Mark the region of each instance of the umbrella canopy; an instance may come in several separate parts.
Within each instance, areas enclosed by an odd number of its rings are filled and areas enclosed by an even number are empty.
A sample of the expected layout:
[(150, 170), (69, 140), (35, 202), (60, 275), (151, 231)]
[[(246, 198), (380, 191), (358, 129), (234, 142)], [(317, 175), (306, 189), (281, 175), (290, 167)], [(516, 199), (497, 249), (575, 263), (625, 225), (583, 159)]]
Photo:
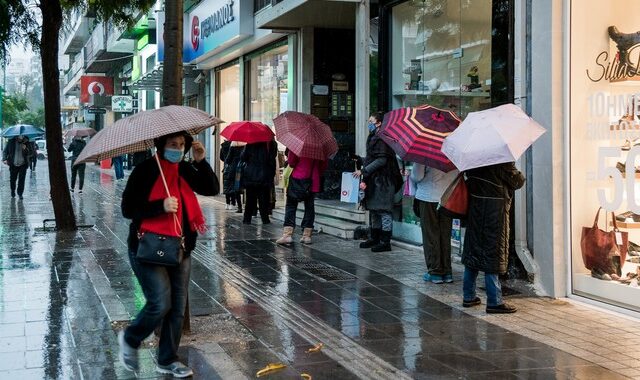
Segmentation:
[(287, 111), (275, 117), (274, 122), (278, 141), (285, 145), (291, 151), (300, 157), (303, 157), (320, 160), (325, 160), (334, 156), (338, 150), (338, 146), (335, 138), (329, 126), (320, 121), (316, 116), (293, 111)]
[(516, 161), (532, 143), (544, 133), (545, 129), (514, 104), (507, 104), (482, 111), (470, 113), (455, 131), (445, 139), (442, 149), (444, 153), (455, 165), (460, 171), (497, 164)]
[(91, 128), (72, 128), (74, 129), (67, 130), (65, 133), (65, 137), (87, 137), (95, 135), (97, 133), (95, 129)]
[(447, 172), (456, 169), (454, 165), (441, 151), (443, 140), (459, 126), (460, 120), (455, 113), (427, 105), (403, 108), (390, 111), (385, 115), (379, 135), (403, 160), (415, 162)]
[(171, 105), (152, 110), (146, 111), (118, 120), (112, 125), (101, 130), (93, 137), (82, 151), (74, 164), (99, 161), (122, 155), (146, 150), (154, 147), (154, 139), (169, 134), (180, 132), (185, 132), (194, 135), (223, 121), (195, 108)]
[(232, 122), (223, 129), (220, 135), (230, 141), (237, 141), (249, 143), (267, 142), (273, 140), (274, 134), (270, 127), (260, 122), (254, 121), (239, 121), (237, 122)]
[(24, 136), (32, 139), (32, 138), (44, 135), (45, 131), (43, 129), (30, 125), (20, 124), (9, 127), (2, 132), (2, 137), (7, 138), (11, 138), (19, 136)]

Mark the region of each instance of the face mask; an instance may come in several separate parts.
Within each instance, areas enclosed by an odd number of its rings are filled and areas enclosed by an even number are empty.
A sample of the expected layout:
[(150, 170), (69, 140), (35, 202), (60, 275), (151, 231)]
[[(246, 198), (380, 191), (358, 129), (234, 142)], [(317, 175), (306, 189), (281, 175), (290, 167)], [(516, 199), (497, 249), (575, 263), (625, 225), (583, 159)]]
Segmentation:
[(164, 158), (168, 161), (174, 163), (179, 163), (183, 158), (183, 150), (175, 149), (165, 148), (164, 153)]
[(368, 129), (370, 133), (371, 132), (375, 131), (376, 127), (376, 125), (375, 124), (370, 122), (368, 125)]

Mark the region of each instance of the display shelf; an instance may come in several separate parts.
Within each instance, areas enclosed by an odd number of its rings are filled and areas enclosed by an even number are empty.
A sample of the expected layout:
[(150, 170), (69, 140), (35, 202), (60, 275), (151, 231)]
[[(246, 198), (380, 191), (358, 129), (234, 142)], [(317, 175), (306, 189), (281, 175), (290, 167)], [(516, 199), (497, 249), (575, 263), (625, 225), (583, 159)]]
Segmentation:
[(640, 86), (640, 77), (639, 75), (635, 75), (631, 77), (625, 76), (623, 78), (611, 79), (609, 81), (610, 83), (627, 84), (632, 85), (636, 85)]
[(430, 92), (417, 90), (402, 90), (400, 91), (394, 91), (393, 94), (395, 96), (418, 95), (427, 96), (450, 96), (473, 97), (490, 97), (490, 91), (471, 92), (451, 91), (434, 91)]
[[(616, 221), (617, 228), (634, 229), (640, 229), (640, 222), (626, 222)], [(613, 225), (613, 222), (610, 221), (609, 224), (612, 228)]]
[(594, 296), (617, 304), (621, 304), (625, 306), (629, 306), (633, 309), (638, 309), (640, 306), (638, 295), (640, 294), (640, 288), (639, 288), (613, 281), (600, 280), (592, 277), (588, 274), (575, 273), (573, 277), (574, 292), (579, 293), (584, 293), (585, 296), (590, 297)]
[[(637, 179), (640, 179), (640, 173), (636, 172), (634, 176), (636, 180)], [(623, 178), (626, 178), (626, 173), (621, 173)], [(609, 178), (611, 178), (610, 176)]]
[(636, 123), (632, 123), (634, 124), (626, 124), (622, 129), (620, 124), (611, 124), (610, 126), (610, 130), (614, 131), (625, 130), (640, 130), (640, 124)]

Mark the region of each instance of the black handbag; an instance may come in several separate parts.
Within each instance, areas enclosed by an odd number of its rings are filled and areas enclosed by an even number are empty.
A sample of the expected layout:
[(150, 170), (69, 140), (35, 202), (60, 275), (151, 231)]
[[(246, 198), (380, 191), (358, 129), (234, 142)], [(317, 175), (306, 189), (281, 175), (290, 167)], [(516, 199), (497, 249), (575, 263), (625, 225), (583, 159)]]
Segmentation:
[(141, 263), (165, 266), (177, 266), (181, 264), (184, 256), (184, 236), (179, 237), (163, 235), (151, 232), (142, 232), (138, 234), (139, 241), (138, 248), (136, 255), (136, 259)]
[(312, 180), (310, 179), (299, 179), (291, 177), (289, 179), (289, 185), (287, 188), (287, 197), (291, 198), (298, 201), (304, 201), (310, 196), (311, 192)]

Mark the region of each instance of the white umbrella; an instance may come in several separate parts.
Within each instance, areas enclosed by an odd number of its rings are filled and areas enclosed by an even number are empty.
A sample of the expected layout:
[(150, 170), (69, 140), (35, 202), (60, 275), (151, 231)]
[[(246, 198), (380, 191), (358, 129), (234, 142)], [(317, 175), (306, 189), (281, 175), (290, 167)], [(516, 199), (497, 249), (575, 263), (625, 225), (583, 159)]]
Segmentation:
[(544, 133), (545, 129), (522, 111), (519, 107), (513, 104), (508, 104), (477, 112), (469, 113), (465, 120), (460, 124), (456, 130), (445, 139), (441, 150), (453, 163), (460, 171), (497, 164), (516, 161), (532, 143)]

